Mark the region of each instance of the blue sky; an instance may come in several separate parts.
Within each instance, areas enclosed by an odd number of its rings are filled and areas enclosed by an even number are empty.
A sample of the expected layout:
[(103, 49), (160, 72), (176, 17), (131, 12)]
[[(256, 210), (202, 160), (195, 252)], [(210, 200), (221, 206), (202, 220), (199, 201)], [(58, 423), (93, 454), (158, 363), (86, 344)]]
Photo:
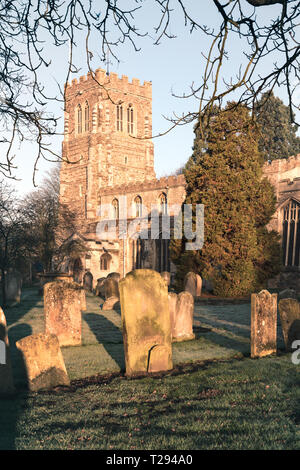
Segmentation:
[[(160, 45), (155, 46), (150, 38), (141, 39), (137, 41), (142, 50), (137, 52), (128, 44), (118, 48), (116, 52), (120, 60), (118, 65), (110, 56), (110, 71), (126, 75), (131, 79), (138, 78), (142, 81), (152, 81), (153, 99), (153, 135), (168, 129), (169, 124), (162, 116), (171, 116), (174, 111), (179, 114), (189, 110), (196, 111), (198, 107), (198, 101), (194, 99), (177, 99), (172, 96), (172, 91), (178, 94), (187, 93), (192, 82), (201, 83), (205, 62), (200, 52), (207, 52), (210, 41), (204, 34), (196, 31), (192, 35), (184, 25), (182, 15), (175, 11), (169, 31), (178, 37), (174, 39), (163, 39)], [(154, 139), (155, 159), (155, 169), (158, 177), (172, 173), (186, 162), (191, 154), (194, 136), (193, 131), (193, 124), (176, 128), (166, 135)], [(56, 48), (48, 44), (47, 52), (52, 60), (52, 65), (40, 75), (42, 81), (45, 85), (47, 91), (55, 93), (57, 83), (63, 86), (68, 56), (68, 47)], [(34, 146), (26, 142), (16, 153), (17, 175), (21, 180), (15, 183), (20, 193), (25, 193), (33, 189), (32, 178), (32, 173), (34, 161)], [(217, 27), (220, 18), (212, 1), (196, 1), (190, 0), (185, 3), (193, 9), (193, 13), (200, 23)], [(152, 8), (153, 2), (146, 0), (136, 18), (136, 23), (142, 31), (147, 30), (151, 33), (158, 20), (158, 12)], [(229, 44), (230, 48), (231, 58), (225, 65), (225, 74), (228, 79), (243, 59), (242, 44), (236, 40)], [(81, 69), (80, 73), (71, 77), (83, 75), (88, 71), (85, 63), (84, 42), (78, 38), (75, 59), (76, 63)], [(92, 37), (92, 48), (95, 53), (92, 62), (93, 68), (105, 68), (105, 64), (101, 63), (97, 53), (99, 46), (96, 39)], [(53, 112), (61, 117), (59, 129), (62, 130), (63, 118), (63, 109), (62, 104), (50, 102), (47, 109)], [(39, 161), (36, 182), (41, 181), (45, 172), (51, 168), (52, 164), (44, 161)], [(277, 6), (273, 6), (271, 10), (264, 8), (258, 10), (262, 22), (268, 22), (268, 15), (270, 11), (274, 12)], [(53, 142), (53, 149), (61, 149), (62, 136), (56, 136)], [(285, 100), (284, 92), (279, 90), (275, 93)]]

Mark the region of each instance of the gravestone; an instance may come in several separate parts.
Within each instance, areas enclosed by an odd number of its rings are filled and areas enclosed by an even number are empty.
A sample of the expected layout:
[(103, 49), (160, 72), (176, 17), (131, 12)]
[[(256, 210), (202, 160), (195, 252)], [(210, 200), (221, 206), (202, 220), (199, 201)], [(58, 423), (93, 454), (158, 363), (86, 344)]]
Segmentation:
[(15, 302), (19, 303), (21, 299), (22, 280), (22, 276), (19, 272), (15, 271), (10, 271), (6, 274), (5, 279), (5, 286), (6, 298), (7, 302)]
[(93, 288), (93, 276), (90, 272), (86, 272), (84, 275), (83, 280), (83, 285), (84, 289), (90, 292), (92, 292)]
[(104, 277), (97, 279), (97, 283), (95, 291), (95, 295), (100, 297), (103, 298), (105, 297), (105, 294), (104, 283), (106, 279), (107, 278)]
[(290, 298), (286, 298), (279, 301), (279, 305), (278, 306), (280, 317), (283, 335), (286, 348), (287, 351), (292, 351), (291, 347), (294, 340), (300, 340), (300, 303), (295, 299)]
[(105, 299), (107, 300), (108, 299), (112, 297), (115, 297), (119, 298), (119, 283), (116, 279), (112, 278), (106, 278), (104, 282)]
[(190, 272), (186, 274), (184, 281), (184, 291), (190, 292), (194, 298), (196, 297), (200, 297), (201, 295), (202, 285), (202, 281), (201, 277), (197, 274), (193, 272)]
[(287, 298), (292, 299), (290, 298), (297, 299), (297, 294), (295, 290), (293, 289), (283, 289), (278, 295), (278, 301), (282, 300), (280, 299), (285, 299)]
[(172, 340), (178, 342), (191, 340), (196, 338), (193, 332), (194, 301), (193, 295), (186, 291), (182, 291), (184, 292), (179, 293), (177, 297), (175, 321), (173, 325), (172, 332)]
[(127, 274), (119, 283), (123, 337), (126, 369), (126, 373), (128, 376), (142, 373), (163, 371), (172, 369), (171, 326), (169, 308), (168, 293), (166, 284), (158, 272), (148, 269), (137, 269)]
[(276, 353), (277, 331), (277, 294), (270, 294), (267, 290), (263, 290), (257, 294), (251, 294), (251, 357), (261, 357)]
[(176, 322), (176, 314), (177, 298), (177, 294), (173, 292), (169, 292), (168, 295), (169, 305), (169, 309), (171, 328), (171, 336), (173, 339), (173, 333), (175, 328)]
[(119, 307), (119, 301), (120, 301), (119, 297), (111, 297), (107, 299), (106, 299), (102, 306), (102, 310), (106, 311), (108, 310), (112, 310)]
[(34, 391), (50, 389), (57, 386), (69, 386), (70, 383), (65, 366), (58, 339), (55, 335), (49, 334), (51, 335), (41, 333), (28, 336), (16, 342), (16, 345), (22, 354), (26, 370), (28, 387), (30, 391)]
[(111, 278), (116, 280), (118, 283), (120, 280), (121, 276), (120, 274), (116, 272), (111, 272), (113, 273), (109, 273), (107, 276), (107, 278)]
[(10, 357), (8, 336), (6, 319), (3, 311), (0, 306), (0, 395), (9, 395), (14, 393), (14, 388), (12, 370)]
[(82, 292), (82, 287), (73, 282), (56, 281), (48, 283), (44, 286), (44, 303), (45, 325), (45, 334), (53, 334), (57, 336), (60, 346), (73, 346), (81, 344), (81, 332), (82, 318), (81, 311), (85, 307)]
[(170, 286), (171, 280), (171, 274), (169, 272), (165, 271), (161, 273), (162, 278), (164, 279), (168, 287)]

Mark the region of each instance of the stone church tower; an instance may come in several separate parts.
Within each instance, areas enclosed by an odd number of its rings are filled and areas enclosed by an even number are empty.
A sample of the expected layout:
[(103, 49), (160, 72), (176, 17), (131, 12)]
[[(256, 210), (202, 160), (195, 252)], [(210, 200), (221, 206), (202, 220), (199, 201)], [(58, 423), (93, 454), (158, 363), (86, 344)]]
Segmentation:
[(137, 233), (137, 240), (129, 237), (125, 240), (120, 239), (120, 234), (113, 240), (107, 235), (97, 236), (96, 227), (104, 216), (103, 207), (112, 206), (113, 210), (112, 218), (116, 218), (119, 229), (122, 216), (118, 212), (125, 196), (128, 208), (127, 219), (128, 226), (133, 219), (142, 216), (141, 207), (156, 206), (158, 214), (165, 214), (167, 204), (180, 207), (185, 197), (185, 181), (183, 175), (156, 179), (154, 168), (154, 151), (151, 139), (152, 131), (152, 83), (145, 81), (142, 85), (137, 78), (129, 82), (127, 75), (119, 78), (117, 74), (111, 73), (107, 75), (104, 70), (98, 69), (93, 77), (89, 74), (67, 85), (65, 92), (65, 127), (62, 151), (63, 159), (60, 176), (60, 194), (61, 202), (67, 205), (78, 214), (80, 222), (80, 236), (84, 238), (90, 253), (83, 259), (71, 260), (68, 269), (80, 283), (88, 275), (94, 287), (98, 278), (105, 276), (110, 272), (119, 272), (122, 276), (133, 269), (142, 267), (155, 269), (159, 271), (170, 270), (170, 262), (168, 252), (168, 241), (162, 234), (158, 234), (158, 240), (142, 240)]
[(149, 137), (152, 135), (152, 82), (146, 82), (142, 85), (137, 78), (129, 82), (126, 76), (119, 78), (117, 74), (111, 73), (108, 77), (104, 70), (97, 69), (95, 79), (90, 75), (80, 77), (79, 82), (75, 79), (66, 87), (65, 135), (63, 146), (63, 161), (61, 171), (61, 200), (77, 209), (84, 219), (93, 219), (96, 215), (98, 203), (99, 190), (124, 184), (149, 181), (155, 179), (154, 165), (153, 144)]

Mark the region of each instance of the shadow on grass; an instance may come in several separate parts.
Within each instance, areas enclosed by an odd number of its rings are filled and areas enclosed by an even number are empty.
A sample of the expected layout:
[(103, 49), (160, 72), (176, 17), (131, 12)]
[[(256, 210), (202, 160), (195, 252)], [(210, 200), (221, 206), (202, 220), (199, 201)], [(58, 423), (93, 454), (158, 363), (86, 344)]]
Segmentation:
[(95, 336), (99, 344), (102, 344), (107, 352), (120, 368), (121, 371), (125, 370), (125, 362), (123, 344), (123, 338), (120, 329), (116, 326), (104, 316), (99, 314), (88, 313), (84, 315), (84, 319), (87, 323)]

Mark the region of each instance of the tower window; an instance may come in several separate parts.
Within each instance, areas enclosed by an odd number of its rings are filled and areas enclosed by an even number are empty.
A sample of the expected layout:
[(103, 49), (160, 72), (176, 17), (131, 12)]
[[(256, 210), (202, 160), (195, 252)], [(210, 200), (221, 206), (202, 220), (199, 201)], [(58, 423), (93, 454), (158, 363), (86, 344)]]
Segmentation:
[(130, 105), (127, 109), (127, 130), (129, 134), (133, 134), (134, 128), (134, 114), (133, 109)]
[(89, 105), (87, 101), (85, 104), (84, 112), (85, 120), (85, 132), (88, 132), (90, 127), (89, 120)]
[(77, 107), (77, 133), (80, 134), (82, 133), (82, 109), (80, 103)]
[(121, 104), (117, 105), (117, 131), (123, 131), (123, 108)]

